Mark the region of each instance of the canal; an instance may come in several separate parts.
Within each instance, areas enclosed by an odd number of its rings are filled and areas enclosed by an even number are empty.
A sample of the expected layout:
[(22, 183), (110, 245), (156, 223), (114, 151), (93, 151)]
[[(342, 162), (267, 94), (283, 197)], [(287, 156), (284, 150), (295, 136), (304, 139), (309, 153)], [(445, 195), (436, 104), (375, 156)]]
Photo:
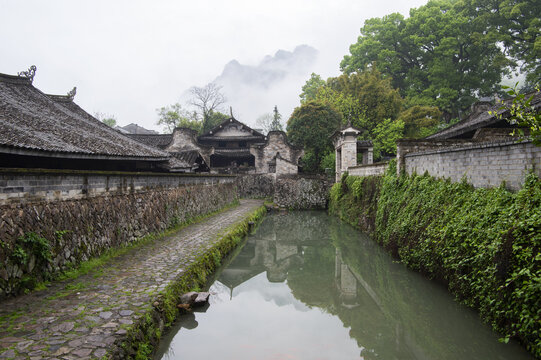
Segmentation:
[(217, 273), (209, 288), (212, 295), (209, 306), (182, 318), (162, 340), (156, 359), (334, 359), (533, 359), (518, 343), (502, 344), (488, 326), (481, 322), (476, 312), (457, 303), (442, 285), (433, 282), (397, 263), (375, 243), (364, 234), (322, 212), (308, 211), (285, 214), (270, 214)]

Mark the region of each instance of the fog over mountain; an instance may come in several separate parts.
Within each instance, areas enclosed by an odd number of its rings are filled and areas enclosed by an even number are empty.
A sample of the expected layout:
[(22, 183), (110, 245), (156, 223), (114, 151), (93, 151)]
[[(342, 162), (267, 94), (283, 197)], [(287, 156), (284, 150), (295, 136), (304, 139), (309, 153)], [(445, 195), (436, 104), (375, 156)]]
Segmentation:
[(226, 64), (221, 75), (216, 78), (215, 82), (223, 86), (222, 90), (227, 98), (227, 106), (232, 106), (234, 115), (239, 120), (253, 127), (257, 118), (262, 114), (271, 113), (276, 104), (285, 124), (294, 108), (299, 105), (299, 95), (302, 87), (312, 72), (318, 56), (318, 50), (308, 45), (299, 45), (293, 51), (279, 50), (272, 56), (267, 54), (257, 65), (246, 65), (233, 60)]

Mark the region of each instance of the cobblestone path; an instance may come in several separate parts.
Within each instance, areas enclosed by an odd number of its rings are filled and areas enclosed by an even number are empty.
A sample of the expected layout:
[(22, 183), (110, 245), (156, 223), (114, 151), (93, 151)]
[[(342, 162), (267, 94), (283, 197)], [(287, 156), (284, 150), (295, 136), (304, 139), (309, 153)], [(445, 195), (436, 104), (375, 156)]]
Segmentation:
[(6, 317), (0, 324), (0, 359), (84, 359), (99, 358), (105, 355), (109, 347), (126, 333), (125, 327), (130, 325), (151, 308), (152, 299), (182, 272), (195, 259), (197, 254), (211, 247), (221, 231), (245, 218), (263, 203), (258, 200), (242, 200), (240, 205), (185, 228), (173, 235), (133, 250), (113, 260), (107, 265), (75, 280), (56, 283), (46, 290), (41, 291), (0, 302), (0, 317)]

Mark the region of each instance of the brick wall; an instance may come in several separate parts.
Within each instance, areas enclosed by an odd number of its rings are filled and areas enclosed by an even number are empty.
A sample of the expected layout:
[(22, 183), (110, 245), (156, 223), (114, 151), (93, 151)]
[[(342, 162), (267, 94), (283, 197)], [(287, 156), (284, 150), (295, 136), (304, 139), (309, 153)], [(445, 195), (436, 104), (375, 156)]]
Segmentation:
[(231, 183), (235, 182), (235, 177), (226, 175), (165, 174), (152, 174), (108, 172), (40, 170), (14, 169), (0, 169), (0, 205), (28, 202), (81, 199), (98, 196), (126, 194), (142, 192), (153, 189), (164, 189), (175, 188), (188, 185)]
[(366, 176), (383, 175), (388, 166), (388, 162), (381, 162), (379, 163), (363, 165), (359, 165), (352, 167), (348, 168), (349, 175), (362, 176)]
[(536, 147), (530, 142), (524, 142), (504, 141), (506, 142), (474, 143), (465, 144), (461, 146), (447, 147), (417, 152), (411, 152), (404, 155), (403, 166), (405, 171), (409, 174), (413, 173), (422, 174), (426, 171), (432, 176), (440, 178), (449, 178), (453, 181), (460, 181), (465, 176), (467, 181), (476, 187), (498, 187), (504, 180), (508, 189), (519, 190), (527, 173), (532, 170), (541, 177), (541, 147)]

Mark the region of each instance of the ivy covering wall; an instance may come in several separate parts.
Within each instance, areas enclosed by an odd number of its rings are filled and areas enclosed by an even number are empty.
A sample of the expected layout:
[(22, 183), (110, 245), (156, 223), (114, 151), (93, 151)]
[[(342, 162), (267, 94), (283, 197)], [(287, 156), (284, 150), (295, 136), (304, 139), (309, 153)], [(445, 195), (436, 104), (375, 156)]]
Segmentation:
[(356, 227), (371, 233), (372, 237), (395, 257), (411, 268), (445, 283), (461, 302), (479, 310), (481, 317), (503, 335), (502, 340), (506, 342), (511, 338), (516, 338), (537, 357), (541, 356), (541, 180), (532, 174), (528, 176), (522, 189), (514, 194), (503, 187), (488, 189), (475, 189), (465, 182), (459, 183), (436, 179), (426, 175), (396, 176), (396, 168), (393, 163), (382, 177), (360, 177), (344, 175), (331, 189), (329, 211)]

